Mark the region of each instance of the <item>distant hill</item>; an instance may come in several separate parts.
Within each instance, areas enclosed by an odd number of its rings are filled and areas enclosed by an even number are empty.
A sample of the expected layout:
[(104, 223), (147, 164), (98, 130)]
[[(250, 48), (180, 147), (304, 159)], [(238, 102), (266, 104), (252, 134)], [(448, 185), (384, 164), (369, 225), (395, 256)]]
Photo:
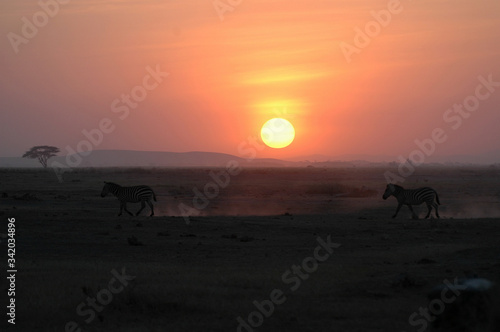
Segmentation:
[(26, 168), (37, 167), (41, 167), (41, 165), (37, 160), (18, 157), (0, 157), (0, 167), (9, 168)]
[[(364, 167), (387, 166), (392, 162), (396, 161), (397, 157), (387, 156), (353, 155), (345, 155), (329, 157), (322, 155), (312, 155), (293, 158), (286, 160), (267, 158), (257, 158), (253, 160), (248, 160), (234, 155), (222, 153), (193, 151), (194, 152), (170, 152), (148, 151), (118, 150), (95, 150), (88, 156), (83, 157), (76, 155), (54, 157), (49, 160), (49, 164), (53, 162), (58, 162), (64, 165), (73, 166), (66, 163), (66, 158), (75, 161), (81, 160), (77, 167), (225, 167), (229, 161), (236, 161), (240, 166), (253, 167), (304, 167), (308, 166), (323, 167)], [(500, 152), (490, 152), (476, 156), (466, 155), (442, 156), (431, 156), (426, 159), (426, 164), (439, 164), (455, 166), (477, 164), (491, 164), (500, 163)], [(41, 167), (37, 160), (28, 159), (19, 157), (0, 157), (0, 167), (24, 168), (31, 167)]]
[[(374, 166), (387, 164), (393, 162), (398, 162), (398, 156), (378, 155), (372, 155), (350, 154), (333, 156), (329, 156), (317, 154), (307, 155), (287, 159), (287, 160), (297, 162), (308, 162), (317, 165), (338, 165), (344, 163), (351, 164), (359, 166), (366, 165)], [(454, 155), (437, 155), (437, 154), (426, 157), (425, 164), (442, 164), (446, 165), (457, 164), (469, 165), (474, 164), (480, 164), (484, 165), (500, 163), (500, 151), (490, 151), (475, 155), (458, 154)]]
[(341, 162), (358, 161), (378, 163), (385, 162), (390, 162), (397, 159), (395, 156), (383, 156), (371, 155), (351, 154), (334, 156), (330, 156), (318, 154), (314, 154), (312, 155), (307, 155), (290, 158), (287, 158), (287, 160), (297, 162), (305, 162), (305, 161), (313, 163), (318, 162)]
[[(249, 161), (243, 158), (229, 154), (210, 152), (182, 152), (180, 153), (174, 152), (142, 151), (124, 150), (95, 150), (89, 155), (84, 157), (75, 155), (65, 156), (58, 156), (50, 159), (49, 163), (57, 162), (66, 165), (71, 165), (66, 162), (66, 158), (76, 163), (81, 160), (76, 167), (225, 167), (229, 161), (236, 161), (240, 166), (273, 167), (281, 167), (290, 166), (294, 164), (293, 162), (275, 159), (265, 158), (259, 158)], [(38, 161), (19, 157), (4, 157), (0, 159), (0, 167), (41, 167)]]

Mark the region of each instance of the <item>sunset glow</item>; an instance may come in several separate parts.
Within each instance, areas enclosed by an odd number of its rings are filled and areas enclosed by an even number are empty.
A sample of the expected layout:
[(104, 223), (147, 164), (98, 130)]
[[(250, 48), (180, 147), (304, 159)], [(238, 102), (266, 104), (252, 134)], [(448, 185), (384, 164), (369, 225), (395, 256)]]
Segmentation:
[[(292, 122), (301, 136), (285, 149), (262, 149), (257, 157), (285, 158), (318, 154), (328, 156), (357, 155), (408, 156), (417, 147), (415, 141), (430, 138), (435, 128), (441, 128), (447, 137), (428, 159), (457, 155), (495, 152), (500, 158), (500, 132), (495, 128), (499, 120), (500, 88), (494, 85), (477, 110), (464, 116), (446, 112), (473, 95), (480, 76), (499, 83), (500, 29), (500, 2), (488, 0), (480, 2), (423, 1), (318, 1), (292, 0), (237, 2), (224, 10), (214, 8), (213, 1), (106, 1), (98, 5), (93, 1), (59, 3), (57, 13), (43, 23), (39, 2), (20, 0), (1, 4), (1, 58), (0, 98), (2, 105), (2, 137), (11, 144), (2, 145), (1, 156), (17, 156), (30, 146), (44, 144), (59, 146), (63, 155), (76, 150), (81, 140), (89, 140), (85, 134), (97, 129), (103, 119), (109, 119), (109, 130), (91, 144), (93, 149), (122, 149), (160, 151), (212, 151), (238, 155), (238, 145), (252, 136), (261, 142), (261, 125), (272, 118), (281, 117)], [(452, 116), (461, 116), (464, 124), (455, 130)], [(25, 25), (36, 17), (36, 31)], [(51, 119), (51, 125), (41, 125)]]

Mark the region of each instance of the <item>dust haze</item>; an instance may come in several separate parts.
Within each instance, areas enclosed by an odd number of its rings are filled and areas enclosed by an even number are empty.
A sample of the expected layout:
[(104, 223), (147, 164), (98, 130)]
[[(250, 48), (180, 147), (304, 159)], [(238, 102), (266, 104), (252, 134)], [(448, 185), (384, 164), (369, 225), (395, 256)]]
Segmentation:
[[(35, 169), (0, 169), (0, 210), (3, 218), (16, 218), (16, 258), (19, 270), (16, 295), (19, 330), (60, 331), (70, 321), (75, 321), (84, 331), (181, 331), (192, 330), (215, 331), (237, 331), (237, 317), (246, 317), (256, 309), (254, 302), (266, 300), (273, 289), (282, 289), (287, 299), (259, 327), (259, 331), (304, 331), (308, 330), (371, 331), (375, 326), (384, 331), (416, 331), (415, 325), (409, 324), (409, 317), (428, 303), (427, 294), (437, 283), (475, 274), (498, 284), (500, 273), (498, 237), (500, 221), (500, 170), (494, 167), (472, 168), (421, 167), (401, 184), (404, 188), (433, 187), (439, 194), (441, 219), (412, 220), (408, 207), (403, 207), (396, 219), (392, 219), (397, 203), (395, 198), (381, 199), (386, 186), (383, 168), (262, 168), (244, 169), (217, 190), (210, 174), (222, 169), (196, 168), (101, 168), (78, 169), (64, 174), (64, 182), (60, 183), (52, 170)], [(99, 197), (105, 180), (125, 186), (148, 185), (156, 192), (155, 216), (151, 218), (147, 206), (140, 216), (118, 215), (120, 202), (113, 196)], [(123, 269), (135, 278), (122, 294), (118, 294), (90, 323), (75, 312), (76, 308), (89, 297), (93, 297), (111, 279), (111, 271)], [(282, 279), (283, 273), (313, 254), (319, 236), (342, 245), (292, 292)], [(190, 224), (186, 222), (179, 207), (183, 204), (191, 209)], [(414, 208), (421, 219), (427, 211), (424, 204)], [(137, 212), (141, 205), (128, 204), (129, 211)], [(0, 237), (0, 247), (6, 252), (5, 237)]]

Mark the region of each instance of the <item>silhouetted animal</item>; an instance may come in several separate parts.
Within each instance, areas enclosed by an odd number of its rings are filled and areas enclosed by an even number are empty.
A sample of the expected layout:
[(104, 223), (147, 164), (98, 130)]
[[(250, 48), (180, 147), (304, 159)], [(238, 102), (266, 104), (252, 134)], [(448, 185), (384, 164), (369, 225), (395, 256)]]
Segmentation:
[(440, 204), (437, 192), (434, 189), (427, 187), (415, 189), (409, 189), (407, 190), (402, 187), (398, 185), (392, 184), (388, 184), (385, 191), (383, 195), (384, 200), (391, 196), (391, 195), (397, 198), (398, 204), (397, 209), (395, 213), (392, 218), (396, 217), (402, 205), (407, 205), (412, 213), (413, 218), (417, 219), (418, 218), (412, 208), (412, 205), (419, 205), (425, 202), (428, 208), (428, 212), (425, 218), (429, 217), (433, 206), (435, 209), (437, 218), (440, 218), (438, 212), (438, 204)]
[(136, 214), (137, 216), (145, 207), (145, 202), (150, 206), (151, 212), (150, 216), (154, 215), (153, 205), (151, 199), (156, 201), (156, 197), (154, 192), (151, 188), (147, 186), (143, 186), (123, 187), (117, 184), (109, 182), (104, 182), (105, 184), (103, 188), (101, 193), (101, 197), (105, 197), (109, 193), (110, 193), (117, 197), (120, 202), (120, 213), (117, 215), (120, 216), (124, 210), (131, 215), (133, 214), (127, 210), (126, 205), (128, 202), (133, 203), (141, 202), (141, 207)]

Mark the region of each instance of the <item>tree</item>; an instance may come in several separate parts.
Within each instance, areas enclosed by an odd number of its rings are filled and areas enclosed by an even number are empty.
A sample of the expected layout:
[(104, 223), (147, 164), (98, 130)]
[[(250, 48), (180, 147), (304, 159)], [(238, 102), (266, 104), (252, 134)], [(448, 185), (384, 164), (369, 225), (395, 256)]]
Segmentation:
[(56, 154), (60, 151), (59, 148), (52, 146), (34, 146), (29, 150), (22, 156), (23, 158), (38, 159), (38, 160), (42, 165), (45, 169), (47, 166), (47, 160), (52, 157), (56, 156)]

